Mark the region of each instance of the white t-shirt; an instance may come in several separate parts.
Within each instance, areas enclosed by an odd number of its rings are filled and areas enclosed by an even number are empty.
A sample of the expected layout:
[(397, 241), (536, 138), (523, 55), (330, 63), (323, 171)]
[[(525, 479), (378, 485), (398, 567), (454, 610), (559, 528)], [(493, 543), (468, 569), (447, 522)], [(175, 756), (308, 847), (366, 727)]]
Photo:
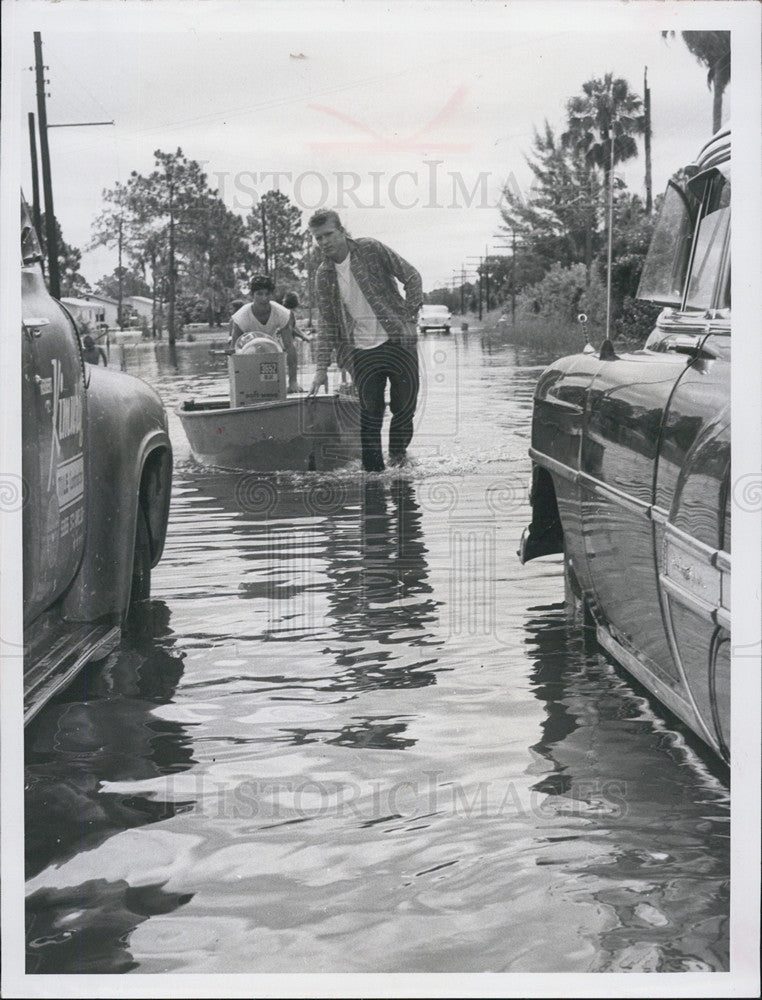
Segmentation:
[(336, 264), (339, 291), (346, 312), (351, 322), (355, 348), (369, 349), (379, 345), (388, 339), (387, 333), (376, 317), (351, 271), (350, 262), (351, 254), (347, 254), (345, 260)]
[(270, 314), (266, 323), (262, 324), (254, 314), (250, 303), (242, 307), (232, 316), (232, 320), (242, 333), (253, 333), (270, 337), (282, 344), (278, 333), (281, 329), (289, 324), (291, 315), (288, 309), (276, 302), (270, 301)]

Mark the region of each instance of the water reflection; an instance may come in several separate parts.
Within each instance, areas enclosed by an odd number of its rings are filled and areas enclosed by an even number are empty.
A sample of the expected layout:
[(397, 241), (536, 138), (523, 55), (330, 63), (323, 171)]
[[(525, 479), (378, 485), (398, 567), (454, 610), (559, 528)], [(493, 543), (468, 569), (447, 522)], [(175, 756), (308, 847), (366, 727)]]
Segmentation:
[[(190, 458), (176, 414), (168, 414), (176, 457), (168, 546), (153, 578), (155, 621), (146, 634), (126, 638), (117, 656), (40, 714), (28, 736), (29, 971), (243, 971), (555, 971), (727, 967), (727, 789), (669, 719), (568, 628), (559, 601), (562, 587), (558, 561), (519, 566), (513, 555), (527, 512), (522, 489), (498, 521), (486, 491), (499, 473), (527, 477), (531, 390), (543, 359), (494, 341), (481, 347), (477, 334), (457, 353), (444, 337), (430, 346), (447, 378), (431, 385), (419, 441), (438, 445), (402, 475), (363, 479), (359, 473), (260, 476), (200, 468)], [(224, 370), (198, 345), (133, 351), (128, 369), (156, 386), (170, 409), (180, 397), (224, 396)], [(493, 563), (480, 557), (454, 565), (453, 533), (465, 524), (476, 533), (486, 524)], [(457, 478), (457, 510), (435, 506), (431, 485)], [(439, 415), (452, 416), (457, 400), (457, 437), (437, 437)], [(484, 438), (485, 412), (495, 433)]]
[(159, 885), (132, 887), (122, 880), (111, 882), (105, 879), (94, 879), (77, 886), (58, 890), (42, 889), (27, 900), (27, 974), (54, 973), (126, 973), (138, 966), (125, 945), (129, 935), (141, 923), (156, 915), (170, 913), (190, 901), (193, 894), (168, 892)]
[(379, 645), (400, 644), (419, 646), (434, 638), (437, 602), (432, 598), (421, 528), (421, 511), (415, 495), (415, 484), (400, 479), (390, 484), (372, 481), (364, 482), (359, 497), (359, 510), (327, 527), (327, 575), (331, 583), (328, 591), (329, 613), (340, 638), (350, 642), (372, 640)]
[[(591, 845), (587, 857), (566, 869), (576, 878), (584, 879), (586, 890), (610, 915), (610, 927), (597, 936), (596, 971), (657, 971), (722, 970), (728, 968), (727, 898), (729, 887), (728, 785), (714, 777), (678, 732), (668, 729), (652, 711), (648, 699), (631, 686), (576, 629), (569, 629), (562, 609), (558, 606), (525, 621), (528, 651), (537, 657), (531, 675), (532, 690), (545, 706), (548, 715), (542, 726), (542, 739), (532, 747), (546, 770), (532, 788), (549, 796), (542, 805), (548, 815), (571, 816), (585, 824), (573, 839), (581, 836)], [(653, 836), (653, 828), (659, 829), (658, 843)]]
[[(294, 650), (290, 674), (261, 675), (257, 661), (248, 661), (260, 682), (355, 697), (366, 691), (427, 687), (436, 683), (437, 649), (443, 642), (437, 633), (439, 602), (433, 598), (422, 530), (422, 514), (414, 483), (404, 478), (385, 480), (324, 476), (292, 477), (218, 472), (185, 480), (195, 490), (194, 519), (207, 521), (206, 551), (217, 533), (242, 562), (238, 572), (225, 575), (238, 578), (235, 594), (251, 608), (242, 609), (240, 642), (300, 643), (300, 653)], [(399, 749), (412, 745), (403, 719), (357, 719), (339, 730), (323, 731), (295, 727), (279, 729), (277, 739), (289, 738), (296, 744), (320, 740), (327, 743)], [(314, 649), (307, 644), (319, 635), (326, 640)], [(199, 509), (213, 499), (207, 515)]]
[[(162, 601), (151, 601), (135, 630), (102, 664), (84, 671), (75, 685), (42, 713), (26, 732), (25, 846), (26, 874), (28, 880), (51, 865), (59, 865), (83, 851), (91, 850), (121, 831), (168, 819), (193, 805), (192, 801), (168, 802), (143, 795), (103, 790), (103, 782), (130, 782), (188, 770), (194, 763), (188, 732), (181, 723), (153, 716), (153, 707), (171, 702), (183, 672), (183, 655), (173, 651), (169, 609)], [(88, 971), (91, 960), (102, 971), (123, 971), (132, 962), (122, 942), (123, 934), (152, 913), (167, 912), (184, 902), (186, 898), (164, 893), (159, 886), (131, 889), (124, 884), (97, 879), (70, 888), (37, 890), (27, 901), (29, 924), (29, 972)]]
[(404, 750), (415, 745), (415, 740), (402, 735), (407, 729), (406, 724), (395, 719), (374, 717), (357, 719), (352, 725), (344, 725), (337, 734), (304, 729), (289, 729), (285, 731), (290, 734), (295, 745), (302, 745), (319, 742), (358, 749)]

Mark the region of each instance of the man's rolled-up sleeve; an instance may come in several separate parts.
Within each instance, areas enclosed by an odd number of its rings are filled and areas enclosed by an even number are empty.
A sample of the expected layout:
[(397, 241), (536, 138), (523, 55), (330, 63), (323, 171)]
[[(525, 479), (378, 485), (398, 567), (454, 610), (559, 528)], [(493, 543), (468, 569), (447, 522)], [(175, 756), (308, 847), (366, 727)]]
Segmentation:
[(415, 321), (423, 301), (422, 282), (421, 276), (417, 269), (400, 255), (384, 244), (378, 243), (386, 259), (392, 274), (405, 287), (405, 299), (408, 317), (411, 321)]

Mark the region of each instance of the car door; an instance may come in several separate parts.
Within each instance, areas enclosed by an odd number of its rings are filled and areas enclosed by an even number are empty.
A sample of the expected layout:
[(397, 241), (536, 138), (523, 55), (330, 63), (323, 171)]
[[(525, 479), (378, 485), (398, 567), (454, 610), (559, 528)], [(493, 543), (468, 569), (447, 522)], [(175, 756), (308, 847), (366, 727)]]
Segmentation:
[(694, 709), (723, 755), (728, 756), (730, 740), (730, 373), (731, 344), (730, 275), (730, 174), (726, 166), (692, 182), (703, 187), (704, 210), (697, 228), (694, 254), (680, 322), (703, 322), (704, 334), (692, 361), (671, 398), (665, 417), (659, 452), (653, 514), (661, 596), (673, 656), (685, 678)]
[(84, 456), (85, 411), (86, 401), (84, 368), (76, 331), (67, 313), (47, 292), (40, 268), (41, 253), (25, 207), (22, 211), (22, 470), (27, 492), (23, 521), (23, 577), (25, 625), (30, 622), (57, 599), (76, 574), (84, 549), (86, 488)]
[(661, 425), (675, 387), (684, 374), (691, 358), (674, 350), (656, 351), (648, 349), (602, 361), (587, 392), (580, 463), (581, 515), (585, 550), (600, 616), (617, 641), (672, 690), (681, 693), (682, 679), (668, 642), (660, 599), (651, 512)]
[[(730, 352), (728, 335), (723, 346), (705, 346), (717, 356), (701, 358), (691, 366), (675, 391), (666, 416), (657, 471), (656, 492), (653, 516), (660, 589), (669, 639), (674, 658), (684, 676), (694, 709), (723, 754), (727, 755), (730, 737), (730, 644)], [(719, 345), (721, 338), (712, 336), (715, 345)]]

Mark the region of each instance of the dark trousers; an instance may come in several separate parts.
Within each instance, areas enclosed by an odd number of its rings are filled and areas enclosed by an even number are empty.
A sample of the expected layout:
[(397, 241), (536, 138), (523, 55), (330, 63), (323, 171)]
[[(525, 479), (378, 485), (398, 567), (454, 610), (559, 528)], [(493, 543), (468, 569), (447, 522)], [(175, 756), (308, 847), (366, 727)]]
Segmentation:
[(363, 468), (367, 471), (382, 471), (384, 467), (381, 439), (385, 390), (387, 379), (390, 387), (390, 408), (392, 415), (389, 433), (389, 452), (391, 458), (402, 458), (413, 436), (413, 421), (419, 388), (419, 378), (417, 348), (414, 344), (410, 347), (388, 341), (370, 349), (351, 349), (341, 363), (351, 371), (358, 393), (360, 404), (360, 425)]

